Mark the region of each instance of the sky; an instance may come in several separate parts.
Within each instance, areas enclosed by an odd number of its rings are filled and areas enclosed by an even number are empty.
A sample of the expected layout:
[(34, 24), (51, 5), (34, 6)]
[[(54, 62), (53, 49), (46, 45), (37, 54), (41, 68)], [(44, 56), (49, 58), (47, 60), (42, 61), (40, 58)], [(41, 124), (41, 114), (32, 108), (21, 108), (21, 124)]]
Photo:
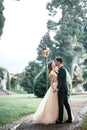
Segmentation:
[[(48, 12), (46, 9), (46, 5), (49, 0), (22, 0), (18, 1), (14, 0), (4, 0), (4, 7), (5, 5), (4, 15), (6, 19), (5, 24), (3, 31), (3, 34), (0, 41), (0, 66), (7, 68), (10, 73), (18, 73), (22, 72), (27, 65), (29, 61), (32, 61), (36, 59), (37, 55), (37, 48), (39, 44), (42, 37), (47, 31), (46, 24), (49, 17), (48, 16)], [(62, 15), (58, 14), (57, 19)]]
[(35, 60), (36, 56), (37, 58), (37, 54), (36, 47), (37, 49), (39, 42), (40, 44), (40, 40), (47, 30), (46, 25), (46, 24), (48, 17), (48, 12), (46, 9), (46, 3), (49, 1), (45, 0), (22, 0), (18, 1), (14, 0), (4, 0), (4, 7), (5, 5), (4, 15), (6, 19), (2, 37), (1, 36), (0, 45), (0, 66), (3, 66), (7, 68), (10, 73), (16, 73), (20, 72), (24, 70), (25, 66), (27, 66), (28, 62), (31, 61)]

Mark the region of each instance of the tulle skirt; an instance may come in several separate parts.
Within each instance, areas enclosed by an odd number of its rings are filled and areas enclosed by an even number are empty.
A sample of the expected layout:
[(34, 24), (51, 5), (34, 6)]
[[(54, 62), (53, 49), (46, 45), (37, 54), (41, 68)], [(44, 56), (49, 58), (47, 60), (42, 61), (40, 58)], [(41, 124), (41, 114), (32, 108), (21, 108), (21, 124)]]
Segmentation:
[(56, 119), (57, 121), (58, 115), (58, 95), (56, 91), (54, 94), (52, 87), (50, 87), (47, 92), (43, 99), (42, 100), (36, 112), (33, 116), (33, 121), (36, 123), (41, 123), (48, 124), (55, 123)]
[[(58, 99), (58, 92), (55, 92), (54, 94), (52, 87), (50, 87), (47, 92), (43, 99), (42, 100), (37, 110), (33, 116), (33, 122), (36, 123), (50, 124), (55, 123), (58, 118), (59, 114)], [(67, 112), (64, 106), (64, 109), (63, 122), (67, 120), (68, 118)], [(74, 119), (73, 115), (72, 113), (73, 121)], [(55, 85), (56, 87), (56, 84)]]

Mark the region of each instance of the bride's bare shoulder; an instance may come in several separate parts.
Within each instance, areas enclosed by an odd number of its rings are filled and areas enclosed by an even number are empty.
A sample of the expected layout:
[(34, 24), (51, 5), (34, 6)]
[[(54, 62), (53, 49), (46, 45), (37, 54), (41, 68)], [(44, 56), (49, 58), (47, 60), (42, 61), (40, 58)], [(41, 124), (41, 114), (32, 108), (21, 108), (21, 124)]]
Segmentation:
[(49, 75), (49, 77), (53, 77), (54, 76), (54, 72), (52, 70)]

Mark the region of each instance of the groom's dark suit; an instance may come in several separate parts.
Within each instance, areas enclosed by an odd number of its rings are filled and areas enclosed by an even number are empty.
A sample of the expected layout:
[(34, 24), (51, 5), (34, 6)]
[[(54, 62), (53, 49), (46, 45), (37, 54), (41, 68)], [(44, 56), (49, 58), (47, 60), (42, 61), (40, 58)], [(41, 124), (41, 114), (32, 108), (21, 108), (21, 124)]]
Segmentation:
[(63, 120), (63, 109), (64, 105), (67, 111), (68, 117), (69, 122), (70, 121), (72, 121), (71, 113), (70, 106), (69, 106), (67, 93), (68, 91), (66, 79), (66, 71), (64, 67), (62, 65), (59, 69), (58, 76), (58, 97), (59, 111), (59, 118), (58, 118), (61, 123)]

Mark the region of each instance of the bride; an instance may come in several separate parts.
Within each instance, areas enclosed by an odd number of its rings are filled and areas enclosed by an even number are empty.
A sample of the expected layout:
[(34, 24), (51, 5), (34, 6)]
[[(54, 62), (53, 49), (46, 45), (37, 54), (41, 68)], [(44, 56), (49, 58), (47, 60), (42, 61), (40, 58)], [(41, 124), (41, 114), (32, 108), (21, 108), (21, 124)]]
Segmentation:
[[(58, 92), (57, 87), (58, 83), (57, 76), (57, 72), (55, 70), (55, 64), (54, 62), (50, 62), (48, 65), (48, 69), (50, 81), (50, 85), (51, 84), (49, 89), (48, 90), (46, 94), (42, 100), (37, 110), (33, 116), (33, 121), (36, 123), (50, 124), (55, 123), (58, 118), (59, 113), (58, 100)], [(68, 117), (65, 108), (64, 110), (63, 121), (66, 121)]]

